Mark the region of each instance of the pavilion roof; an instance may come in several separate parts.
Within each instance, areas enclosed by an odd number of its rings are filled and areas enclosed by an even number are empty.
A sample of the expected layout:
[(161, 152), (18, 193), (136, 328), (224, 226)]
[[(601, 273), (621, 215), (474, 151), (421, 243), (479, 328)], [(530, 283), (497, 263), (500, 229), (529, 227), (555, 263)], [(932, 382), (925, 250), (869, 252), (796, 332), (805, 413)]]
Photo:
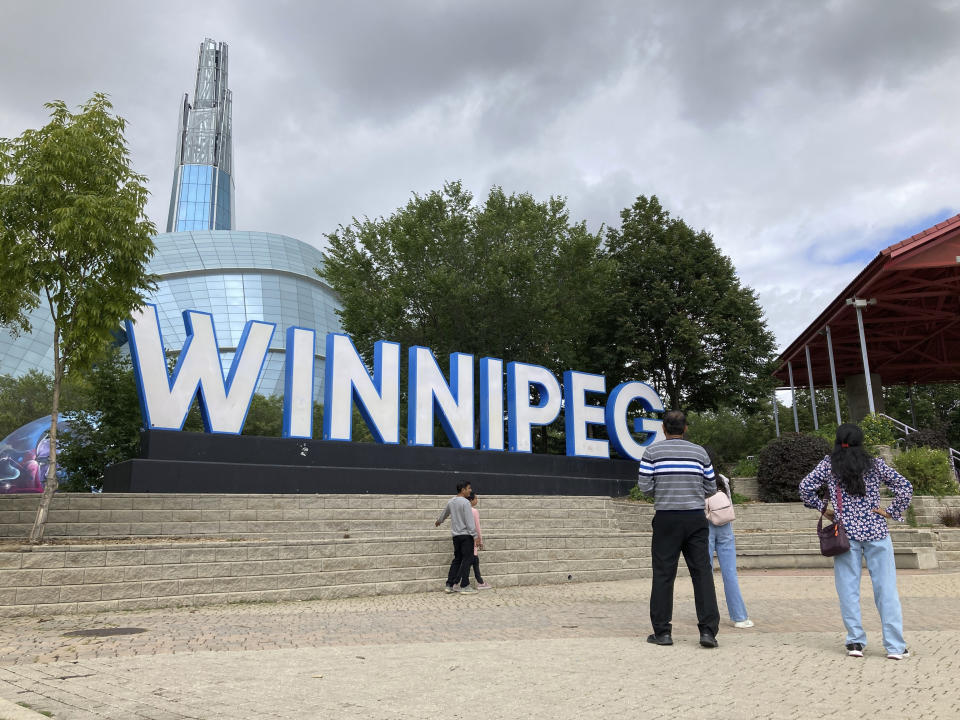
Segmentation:
[(848, 376), (864, 373), (856, 310), (848, 301), (854, 298), (872, 301), (862, 312), (870, 371), (881, 376), (884, 385), (960, 381), (960, 218), (959, 214), (881, 251), (864, 269), (780, 355), (775, 375), (784, 385), (788, 384), (788, 362), (792, 363), (795, 385), (808, 385), (807, 365), (805, 348), (809, 348), (814, 386), (831, 386), (831, 379), (825, 328), (830, 327), (838, 384)]

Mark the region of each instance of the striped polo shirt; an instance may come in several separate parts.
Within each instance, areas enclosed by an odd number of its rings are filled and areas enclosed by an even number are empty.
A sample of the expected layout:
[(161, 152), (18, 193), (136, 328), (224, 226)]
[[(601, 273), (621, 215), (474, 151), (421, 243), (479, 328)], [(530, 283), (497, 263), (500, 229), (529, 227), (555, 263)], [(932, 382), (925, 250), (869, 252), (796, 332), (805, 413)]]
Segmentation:
[(639, 467), (638, 487), (641, 492), (654, 495), (655, 510), (704, 510), (705, 498), (717, 491), (715, 473), (707, 452), (700, 446), (682, 439), (669, 439), (650, 445), (645, 451)]

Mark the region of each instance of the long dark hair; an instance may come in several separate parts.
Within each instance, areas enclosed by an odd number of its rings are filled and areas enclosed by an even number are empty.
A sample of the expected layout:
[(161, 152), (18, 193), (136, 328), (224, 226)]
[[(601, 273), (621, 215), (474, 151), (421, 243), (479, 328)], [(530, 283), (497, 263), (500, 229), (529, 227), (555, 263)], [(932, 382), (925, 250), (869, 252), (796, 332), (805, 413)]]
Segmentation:
[(717, 487), (720, 492), (726, 493), (726, 489), (723, 482), (720, 478), (719, 460), (713, 448), (709, 446), (703, 446), (709, 457), (715, 473)]
[(839, 480), (841, 486), (849, 495), (863, 496), (867, 493), (863, 475), (874, 466), (874, 460), (863, 446), (863, 432), (856, 424), (844, 423), (837, 428), (835, 445), (830, 457), (833, 473)]

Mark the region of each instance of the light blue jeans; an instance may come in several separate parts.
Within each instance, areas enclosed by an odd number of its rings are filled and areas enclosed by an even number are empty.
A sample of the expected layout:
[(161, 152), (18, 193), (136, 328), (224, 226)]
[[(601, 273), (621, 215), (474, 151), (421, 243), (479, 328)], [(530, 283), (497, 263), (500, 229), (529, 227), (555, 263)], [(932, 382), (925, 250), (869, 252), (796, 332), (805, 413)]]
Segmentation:
[(873, 588), (875, 602), (881, 619), (883, 643), (887, 653), (903, 653), (905, 646), (902, 629), (902, 611), (897, 589), (894, 554), (890, 535), (880, 541), (859, 541), (850, 539), (850, 551), (834, 557), (835, 583), (839, 599), (843, 621), (847, 631), (846, 644), (857, 643), (867, 646), (866, 634), (862, 625), (860, 601), (860, 586), (862, 561), (865, 557)]
[(724, 592), (728, 611), (732, 621), (737, 622), (748, 620), (748, 614), (739, 587), (736, 569), (736, 549), (732, 522), (722, 526), (715, 526), (709, 523), (709, 551), (712, 569), (714, 552), (716, 552), (722, 575)]

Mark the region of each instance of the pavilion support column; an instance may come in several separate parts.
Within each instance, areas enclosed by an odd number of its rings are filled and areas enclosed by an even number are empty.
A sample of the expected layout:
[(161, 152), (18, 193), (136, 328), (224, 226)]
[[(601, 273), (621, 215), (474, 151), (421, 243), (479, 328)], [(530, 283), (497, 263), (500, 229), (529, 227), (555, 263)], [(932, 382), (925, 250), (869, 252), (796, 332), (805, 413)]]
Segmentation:
[(863, 308), (872, 304), (876, 301), (857, 298), (847, 299), (847, 304), (852, 306), (856, 309), (864, 372), (863, 375), (846, 377), (846, 383), (848, 402), (853, 422), (859, 422), (868, 414), (884, 411), (882, 394), (878, 397), (874, 390), (875, 386), (878, 392), (882, 392), (881, 378), (877, 375), (871, 375), (862, 312)]
[(776, 388), (773, 393), (773, 415), (775, 424), (775, 428), (776, 436), (779, 437), (780, 435), (779, 414), (778, 411), (778, 401), (776, 392)]
[(814, 384), (809, 346), (805, 345), (805, 353), (811, 397), (811, 403), (814, 426), (815, 431), (819, 429), (818, 415), (817, 411), (815, 389)]
[(840, 407), (835, 365), (831, 332), (829, 325), (825, 327), (831, 376), (836, 415), (838, 425), (842, 424), (841, 410)]
[(792, 361), (788, 361), (788, 369), (791, 397), (791, 403), (795, 428), (795, 432), (799, 433), (799, 424), (796, 403), (794, 378), (792, 368)]

